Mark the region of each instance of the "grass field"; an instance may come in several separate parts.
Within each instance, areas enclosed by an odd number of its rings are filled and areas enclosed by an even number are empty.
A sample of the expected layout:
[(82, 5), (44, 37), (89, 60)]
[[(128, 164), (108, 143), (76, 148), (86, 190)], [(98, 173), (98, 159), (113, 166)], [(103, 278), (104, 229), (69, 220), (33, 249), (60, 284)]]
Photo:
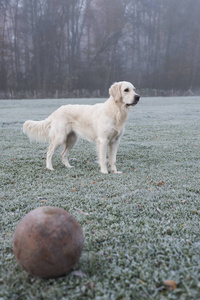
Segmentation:
[[(200, 98), (196, 97), (187, 98), (143, 98), (136, 107), (132, 108), (118, 152), (118, 168), (123, 174), (102, 175), (96, 162), (95, 146), (80, 140), (70, 154), (70, 162), (75, 167), (69, 170), (62, 165), (60, 151), (57, 151), (53, 159), (54, 172), (45, 169), (46, 145), (33, 143), (21, 132), (22, 124), (26, 119), (42, 120), (63, 103), (94, 103), (102, 99), (46, 100), (0, 100), (0, 156), (1, 173), (0, 190), (0, 300), (15, 299), (20, 300), (77, 299), (120, 300), (137, 299), (200, 299), (200, 124)], [(17, 224), (22, 217), (31, 210), (44, 205), (57, 206), (63, 208), (70, 212), (82, 226), (85, 238), (85, 246), (79, 262), (69, 275), (56, 279), (45, 280), (30, 276), (18, 266), (13, 254), (12, 245), (12, 237)]]

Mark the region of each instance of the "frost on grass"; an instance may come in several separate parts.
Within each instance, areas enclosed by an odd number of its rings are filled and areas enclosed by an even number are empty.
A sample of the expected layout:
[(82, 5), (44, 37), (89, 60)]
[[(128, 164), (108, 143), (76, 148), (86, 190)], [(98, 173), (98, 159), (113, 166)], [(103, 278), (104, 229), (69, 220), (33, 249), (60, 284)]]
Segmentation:
[[(0, 255), (1, 266), (0, 285), (0, 298), (7, 299), (152, 299), (197, 299), (200, 291), (199, 243), (200, 239), (199, 222), (200, 208), (199, 167), (200, 139), (199, 98), (145, 98), (131, 112), (124, 136), (121, 141), (117, 157), (118, 165), (123, 174), (117, 176), (112, 174), (102, 175), (99, 171), (93, 146), (84, 141), (79, 142), (74, 148), (70, 156), (74, 168), (70, 170), (63, 167), (60, 157), (61, 149), (56, 152), (54, 163), (57, 167), (53, 173), (45, 169), (46, 145), (30, 143), (27, 137), (22, 134), (21, 127), (26, 119), (42, 119), (68, 100), (16, 101), (4, 101), (6, 112), (1, 118), (0, 165), (1, 182)], [(32, 209), (45, 205), (59, 206), (70, 212), (82, 226), (85, 237), (85, 245), (81, 259), (70, 275), (54, 280), (43, 280), (31, 277), (16, 264), (12, 249), (12, 235), (19, 220)], [(93, 99), (81, 100), (75, 99), (68, 102), (77, 101), (87, 103), (96, 103)]]

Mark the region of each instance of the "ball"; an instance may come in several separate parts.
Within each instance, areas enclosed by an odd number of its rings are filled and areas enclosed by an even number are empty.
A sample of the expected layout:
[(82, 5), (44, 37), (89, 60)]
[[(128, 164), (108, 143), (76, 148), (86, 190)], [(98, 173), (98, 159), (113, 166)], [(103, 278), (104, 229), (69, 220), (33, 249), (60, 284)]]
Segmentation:
[(63, 209), (55, 207), (46, 206), (35, 209), (31, 211), (21, 219), (16, 228), (13, 238), (13, 250), (17, 261), (26, 271), (32, 275), (43, 278), (55, 278), (67, 274), (79, 260), (84, 244), (84, 235), (81, 227), (74, 217), (68, 212)]

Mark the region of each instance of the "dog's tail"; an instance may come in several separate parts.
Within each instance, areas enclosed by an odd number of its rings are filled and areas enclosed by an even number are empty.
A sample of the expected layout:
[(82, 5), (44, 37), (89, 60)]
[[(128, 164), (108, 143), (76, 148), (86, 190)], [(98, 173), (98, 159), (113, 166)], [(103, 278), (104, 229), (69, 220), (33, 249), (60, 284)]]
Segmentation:
[(27, 135), (31, 140), (34, 140), (40, 142), (44, 142), (48, 141), (49, 137), (49, 133), (51, 126), (51, 118), (47, 118), (47, 119), (40, 121), (34, 121), (30, 120), (26, 121), (23, 125), (23, 133)]

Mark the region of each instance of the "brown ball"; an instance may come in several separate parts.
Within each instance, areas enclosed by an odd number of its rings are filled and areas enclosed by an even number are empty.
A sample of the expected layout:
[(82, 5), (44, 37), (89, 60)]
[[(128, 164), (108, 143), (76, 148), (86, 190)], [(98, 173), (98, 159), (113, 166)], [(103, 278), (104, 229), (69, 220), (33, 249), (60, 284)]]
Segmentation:
[(84, 245), (84, 236), (81, 227), (73, 216), (62, 208), (44, 206), (31, 211), (19, 222), (16, 228), (13, 239), (13, 246), (14, 254), (18, 262), (26, 271), (32, 275), (44, 278), (52, 278), (61, 276), (69, 272), (79, 259)]

